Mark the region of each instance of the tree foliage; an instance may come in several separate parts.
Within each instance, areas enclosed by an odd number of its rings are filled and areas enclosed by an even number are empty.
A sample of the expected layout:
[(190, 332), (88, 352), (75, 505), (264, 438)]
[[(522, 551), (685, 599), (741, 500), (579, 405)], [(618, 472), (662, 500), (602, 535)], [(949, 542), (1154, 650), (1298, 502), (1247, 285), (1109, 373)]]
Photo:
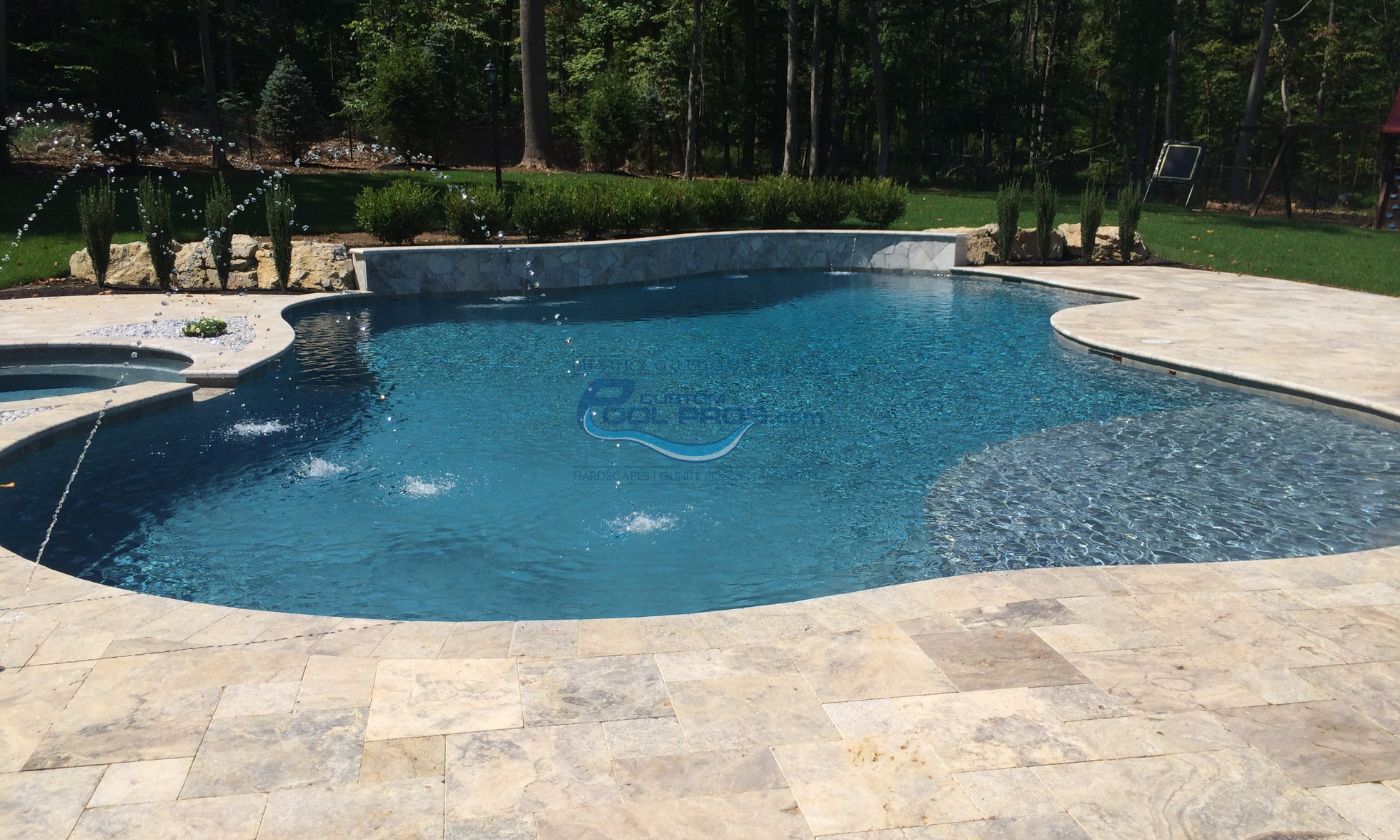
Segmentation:
[[(1264, 0), (821, 0), (822, 39), (813, 44), (814, 0), (795, 4), (796, 96), (791, 121), (786, 111), (788, 0), (712, 0), (703, 4), (699, 99), (699, 169), (707, 174), (764, 175), (782, 168), (787, 123), (794, 125), (794, 172), (806, 172), (815, 148), (825, 173), (847, 179), (877, 175), (883, 110), (889, 138), (889, 176), (903, 183), (952, 183), (990, 187), (1044, 169), (1060, 183), (1094, 173), (1116, 186), (1146, 176), (1167, 133), (1206, 144), (1209, 178), (1222, 182), (1239, 129)], [(300, 145), (293, 131), (314, 118), (341, 115), (321, 129), (375, 133), (381, 141), (435, 126), (455, 162), (486, 162), (482, 144), (467, 143), (489, 115), (483, 65), (499, 66), (505, 134), (518, 149), (522, 117), (519, 0), (221, 0), (212, 7), (212, 41), (220, 93), (256, 103), (282, 55), (295, 56), (306, 83), (264, 131), (271, 142)], [(1400, 83), (1400, 0), (1282, 4), (1268, 57), (1261, 117), (1248, 162), (1255, 182), (1271, 161), (1284, 126), (1301, 127), (1292, 148), (1300, 187), (1329, 199), (1373, 188), (1377, 126)], [(58, 98), (93, 101), (144, 127), (160, 113), (200, 113), (203, 94), (195, 0), (48, 0), (9, 4), (11, 104), (19, 106)], [(632, 167), (664, 173), (682, 170), (695, 0), (528, 0), (545, 14), (544, 69), (555, 161), (569, 166), (597, 152), (597, 114), (588, 101), (611, 68), (630, 83), (636, 123), (630, 155)], [(364, 117), (368, 95), (390, 54), (421, 56), (405, 64), (385, 119)], [(413, 100), (445, 116), (431, 123)], [(880, 51), (878, 88), (872, 46)]]
[(315, 137), (319, 120), (312, 89), (306, 77), (292, 58), (284, 57), (275, 66), (263, 89), (258, 116), (258, 125), (261, 136), (285, 157), (291, 160), (299, 157), (308, 141)]

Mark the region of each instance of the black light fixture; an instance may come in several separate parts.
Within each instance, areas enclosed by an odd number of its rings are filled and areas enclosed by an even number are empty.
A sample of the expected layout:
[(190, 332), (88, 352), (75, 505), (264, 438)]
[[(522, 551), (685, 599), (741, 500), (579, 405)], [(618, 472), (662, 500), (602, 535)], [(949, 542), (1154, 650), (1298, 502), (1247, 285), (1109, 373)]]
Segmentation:
[(499, 133), (499, 105), (498, 82), (499, 71), (494, 62), (489, 62), (485, 67), (486, 78), (489, 94), (492, 143), (495, 171), (495, 187), (498, 192), (502, 189), (502, 172)]

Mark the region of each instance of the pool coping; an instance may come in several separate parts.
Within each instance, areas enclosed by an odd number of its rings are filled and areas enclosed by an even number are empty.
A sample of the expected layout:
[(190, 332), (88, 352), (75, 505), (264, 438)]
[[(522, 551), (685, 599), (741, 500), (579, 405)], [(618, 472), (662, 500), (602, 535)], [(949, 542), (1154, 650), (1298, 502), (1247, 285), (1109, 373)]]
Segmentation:
[[(1400, 547), (1340, 555), (1217, 563), (992, 571), (758, 607), (651, 618), (500, 622), (402, 622), (254, 611), (145, 595), (74, 578), (0, 550), (0, 607), (5, 608), (0, 701), (19, 725), (0, 746), (0, 815), (18, 811), (44, 836), (115, 831), (135, 820), (218, 820), (226, 835), (353, 836), (371, 812), (402, 834), (420, 822), (431, 835), (501, 834), (544, 838), (591, 830), (622, 837), (669, 836), (703, 820), (713, 836), (806, 836), (910, 829), (933, 824), (970, 832), (1053, 827), (1071, 837), (1168, 836), (1183, 824), (1240, 835), (1277, 829), (1361, 835), (1400, 790), (1400, 722), (1386, 704), (1400, 688)], [(1383, 353), (1400, 335), (1400, 301), (1258, 278), (1159, 268), (1021, 268), (969, 271), (1120, 299), (1058, 311), (1050, 325), (1064, 340), (1147, 365), (1335, 401), (1391, 420), (1400, 414), (1400, 368)], [(1230, 336), (1211, 335), (1215, 316), (1276, 349), (1241, 361)], [(250, 371), (287, 349), (274, 328)], [(255, 304), (270, 313), (331, 295)], [(143, 802), (122, 793), (130, 778), (148, 780)], [(1343, 752), (1317, 746), (1322, 730), (1347, 740)], [(1173, 343), (1142, 352), (1140, 340), (1169, 334)], [(1192, 813), (1157, 792), (1186, 791)], [(506, 753), (525, 756), (525, 783)], [(1332, 361), (1294, 358), (1300, 347)], [(1313, 334), (1337, 336), (1320, 352)], [(640, 779), (659, 780), (640, 799)]]

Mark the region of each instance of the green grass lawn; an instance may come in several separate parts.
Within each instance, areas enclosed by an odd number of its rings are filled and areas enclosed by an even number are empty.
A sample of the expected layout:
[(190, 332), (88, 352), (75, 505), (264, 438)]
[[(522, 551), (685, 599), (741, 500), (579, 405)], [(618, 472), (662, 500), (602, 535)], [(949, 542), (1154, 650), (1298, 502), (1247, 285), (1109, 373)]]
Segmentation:
[[(1175, 206), (1153, 204), (1146, 211), (1140, 228), (1152, 250), (1162, 257), (1191, 265), (1304, 281), (1400, 296), (1400, 235), (1333, 223), (1187, 211)], [(76, 190), (96, 176), (84, 176), (67, 182), (50, 207), (38, 217), (0, 273), (0, 288), (66, 272), (68, 256), (81, 246), (74, 207)], [(314, 234), (354, 231), (354, 198), (364, 187), (381, 185), (405, 173), (352, 173), (298, 173), (290, 180), (298, 204), (297, 219)], [(921, 191), (913, 193), (907, 214), (895, 224), (900, 229), (983, 225), (995, 219), (992, 193)], [(17, 175), (0, 178), (0, 249), (8, 249), (14, 233), (54, 181), (49, 176)], [(194, 197), (177, 196), (175, 211), (180, 220), (182, 239), (201, 237), (199, 206), (209, 176), (187, 173), (178, 180)], [(263, 208), (256, 202), (236, 219), (235, 230), (255, 234), (263, 232)], [(122, 194), (119, 242), (135, 239), (134, 198)], [(531, 178), (601, 179), (619, 176), (506, 173), (507, 190), (515, 190)], [(230, 179), (235, 197), (252, 191), (262, 179), (251, 173), (239, 172)], [(493, 173), (482, 171), (453, 171), (446, 178), (455, 183), (490, 183)], [(1058, 221), (1077, 222), (1077, 201), (1064, 198)], [(407, 175), (433, 183), (438, 176), (419, 172)], [(1029, 226), (1033, 220), (1029, 206), (1022, 210), (1022, 224)], [(1104, 224), (1116, 224), (1111, 208)]]

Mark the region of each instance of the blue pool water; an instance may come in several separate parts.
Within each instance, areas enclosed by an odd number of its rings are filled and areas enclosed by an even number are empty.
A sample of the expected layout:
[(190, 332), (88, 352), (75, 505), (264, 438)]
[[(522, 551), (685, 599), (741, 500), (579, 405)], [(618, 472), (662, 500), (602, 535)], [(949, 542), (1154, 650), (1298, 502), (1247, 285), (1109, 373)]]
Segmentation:
[[(295, 352), (229, 395), (103, 427), (76, 483), (45, 562), (77, 575), (136, 590), (245, 607), (388, 618), (562, 618), (664, 614), (784, 601), (967, 571), (1028, 566), (1211, 560), (1335, 552), (1400, 542), (1400, 435), (1339, 416), (1123, 366), (1061, 346), (1047, 323), (1056, 310), (1096, 299), (985, 279), (788, 272), (688, 279), (655, 286), (505, 296), (343, 301), (297, 315)], [(79, 446), (68, 440), (0, 468), (0, 480), (18, 484), (0, 495), (0, 544), (32, 557)], [(678, 461), (634, 440), (605, 440), (583, 429), (586, 414), (596, 435), (639, 438), (692, 455), (752, 424), (727, 454), (710, 461)]]

